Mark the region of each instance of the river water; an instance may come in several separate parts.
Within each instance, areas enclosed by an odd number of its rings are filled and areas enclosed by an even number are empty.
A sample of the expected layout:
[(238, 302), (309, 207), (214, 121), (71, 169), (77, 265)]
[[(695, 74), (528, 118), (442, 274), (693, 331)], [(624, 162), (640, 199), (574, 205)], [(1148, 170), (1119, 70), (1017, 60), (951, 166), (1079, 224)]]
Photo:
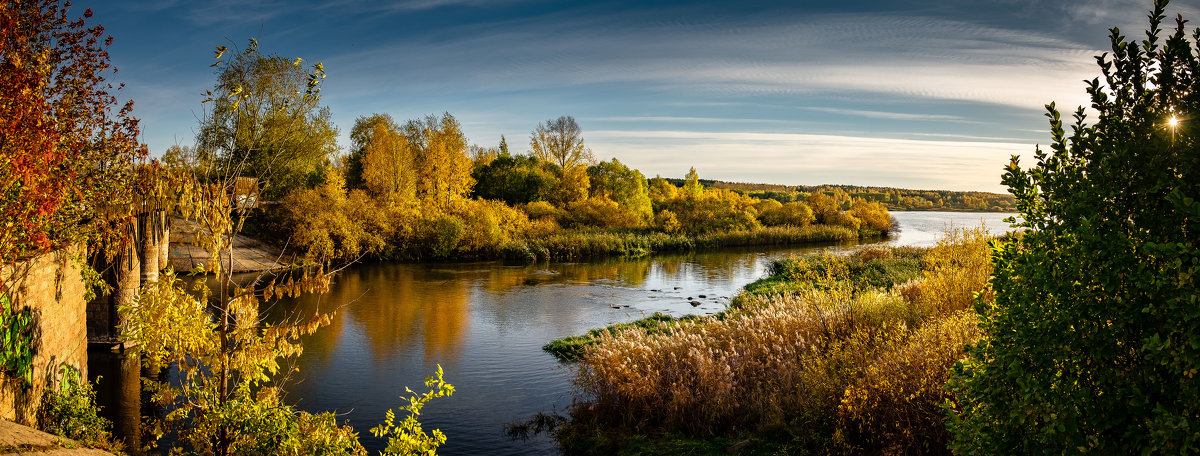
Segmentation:
[[(857, 243), (782, 249), (740, 249), (636, 259), (612, 259), (583, 263), (548, 263), (513, 265), (497, 262), (401, 264), (362, 264), (341, 272), (328, 294), (283, 302), (273, 308), (274, 312), (336, 311), (332, 324), (304, 340), (305, 351), (296, 361), (297, 371), (287, 386), (288, 401), (310, 411), (334, 410), (358, 430), (361, 439), (373, 455), (387, 443), (370, 435), (369, 429), (382, 422), (387, 409), (401, 406), (406, 386), (422, 392), (422, 382), (440, 363), (457, 393), (428, 403), (420, 418), (426, 430), (440, 429), (449, 437), (440, 454), (558, 454), (554, 442), (547, 435), (515, 442), (503, 434), (503, 424), (524, 419), (538, 412), (562, 412), (574, 399), (571, 368), (540, 349), (555, 338), (583, 333), (592, 328), (638, 319), (658, 311), (673, 315), (718, 313), (741, 287), (765, 275), (773, 259), (828, 250), (843, 251), (857, 248)], [(983, 225), (995, 233), (1008, 230), (1004, 218), (1012, 214), (936, 212), (892, 212), (901, 229), (884, 243), (891, 245), (933, 245), (948, 228)]]

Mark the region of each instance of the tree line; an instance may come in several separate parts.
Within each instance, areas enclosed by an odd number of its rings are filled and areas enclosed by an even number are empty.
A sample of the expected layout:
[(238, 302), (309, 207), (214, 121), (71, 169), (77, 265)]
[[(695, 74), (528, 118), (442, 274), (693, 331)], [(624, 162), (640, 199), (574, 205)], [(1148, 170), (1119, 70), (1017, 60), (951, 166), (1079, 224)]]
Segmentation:
[(731, 189), (754, 197), (775, 199), (784, 202), (803, 200), (807, 194), (814, 192), (830, 193), (843, 192), (851, 197), (882, 203), (890, 210), (909, 211), (932, 210), (993, 212), (1016, 212), (1015, 199), (1012, 195), (973, 191), (921, 190), (886, 187), (868, 187), (845, 185), (796, 186), (710, 181), (704, 183), (713, 187)]
[(351, 148), (344, 156), (336, 152), (337, 127), (330, 122), (327, 108), (297, 97), (324, 76), (309, 77), (290, 59), (275, 55), (235, 60), (218, 75), (217, 89), (231, 94), (230, 87), (257, 87), (263, 89), (214, 100), (212, 115), (201, 122), (195, 148), (174, 146), (162, 156), (167, 165), (190, 170), (205, 179), (230, 176), (256, 177), (266, 199), (280, 203), (253, 223), (252, 230), (299, 248), (308, 258), (331, 261), (359, 258), (404, 259), (499, 256), (515, 242), (561, 232), (622, 230), (685, 236), (776, 227), (805, 228), (815, 224), (843, 227), (859, 236), (877, 236), (892, 227), (884, 204), (848, 195), (840, 190), (810, 192), (787, 199), (702, 185), (694, 169), (677, 184), (662, 177), (649, 178), (615, 158), (599, 162), (585, 142), (582, 128), (571, 115), (550, 119), (530, 131), (527, 153), (514, 153), (503, 135), (495, 148), (472, 144), (465, 136), (459, 121), (449, 112), (401, 122), (384, 112), (358, 117), (350, 130)]

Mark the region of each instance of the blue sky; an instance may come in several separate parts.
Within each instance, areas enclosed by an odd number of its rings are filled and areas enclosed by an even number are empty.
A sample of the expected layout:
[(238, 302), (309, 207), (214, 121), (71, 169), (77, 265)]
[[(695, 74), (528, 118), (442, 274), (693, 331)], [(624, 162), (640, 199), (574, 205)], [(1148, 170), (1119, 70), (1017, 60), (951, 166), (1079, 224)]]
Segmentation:
[[(160, 2), (77, 1), (76, 10), (90, 7), (117, 42), (109, 49), (143, 126), (144, 140), (157, 155), (172, 144), (191, 145), (201, 108), (202, 92), (213, 85), (212, 51), (217, 45), (242, 46), (253, 36), (265, 52), (323, 62), (327, 72), (321, 97), (342, 132), (339, 142), (348, 151), (348, 133), (356, 117), (381, 112), (402, 120), (448, 111), (460, 121), (471, 143), (494, 147), (503, 133), (514, 152), (527, 151), (529, 133), (538, 123), (563, 115), (573, 115), (583, 129), (585, 141), (599, 159), (616, 158), (650, 176), (681, 177), (693, 165), (704, 179), (785, 184), (845, 184), (1004, 192), (998, 178), (1012, 153), (1031, 157), (1034, 145), (1048, 141), (1043, 105), (1051, 101), (1070, 108), (1085, 103), (1082, 80), (1100, 76), (1093, 57), (1108, 48), (1107, 29), (1118, 25), (1124, 34), (1141, 40), (1152, 1), (956, 0), (775, 2), (747, 1), (621, 1), (584, 3), (536, 0), (278, 1), (217, 0)], [(1198, 18), (1196, 5), (1177, 1), (1169, 12)]]

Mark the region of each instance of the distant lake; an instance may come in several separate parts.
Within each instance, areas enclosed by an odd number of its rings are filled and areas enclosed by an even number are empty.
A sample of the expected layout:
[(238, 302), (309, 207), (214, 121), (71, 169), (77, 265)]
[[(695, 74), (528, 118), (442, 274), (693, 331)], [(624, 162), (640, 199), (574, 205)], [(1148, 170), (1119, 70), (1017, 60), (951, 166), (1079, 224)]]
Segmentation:
[[(293, 299), (273, 307), (278, 312), (338, 309), (331, 325), (304, 340), (304, 352), (296, 361), (295, 382), (288, 386), (288, 401), (310, 411), (335, 410), (356, 429), (373, 455), (387, 443), (370, 435), (369, 429), (382, 421), (386, 410), (400, 406), (405, 386), (422, 392), (422, 380), (440, 364), (457, 391), (453, 396), (428, 403), (421, 418), (426, 430), (440, 429), (449, 437), (439, 454), (521, 455), (558, 453), (555, 443), (547, 435), (514, 442), (503, 435), (503, 423), (525, 419), (537, 412), (563, 412), (574, 400), (571, 365), (562, 365), (540, 347), (551, 340), (659, 312), (673, 315), (718, 313), (743, 286), (766, 275), (772, 260), (828, 250), (845, 251), (859, 247), (860, 242), (779, 249), (736, 249), (635, 259), (613, 259), (576, 263), (507, 264), (498, 262), (395, 264), (362, 264), (341, 272), (328, 294)], [(889, 240), (868, 242), (889, 245), (933, 245), (947, 228), (985, 225), (991, 232), (1002, 233), (1009, 226), (1001, 221), (1012, 214), (943, 212), (892, 212), (901, 227)], [(694, 308), (688, 300), (698, 300), (703, 304)]]

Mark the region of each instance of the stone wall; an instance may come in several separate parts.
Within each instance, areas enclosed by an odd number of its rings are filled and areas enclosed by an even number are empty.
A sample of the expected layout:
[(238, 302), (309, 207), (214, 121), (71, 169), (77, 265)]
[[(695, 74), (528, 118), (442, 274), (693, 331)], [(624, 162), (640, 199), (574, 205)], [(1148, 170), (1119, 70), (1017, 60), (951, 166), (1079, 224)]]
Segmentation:
[(2, 278), (17, 309), (29, 308), (32, 312), (35, 329), (34, 333), (33, 386), (26, 389), (19, 380), (0, 377), (0, 418), (31, 425), (35, 424), (37, 409), (47, 388), (57, 377), (60, 366), (67, 365), (77, 369), (86, 379), (87, 359), (87, 336), (85, 287), (78, 267), (70, 258), (84, 255), (83, 246), (74, 246), (49, 253), (5, 268)]

